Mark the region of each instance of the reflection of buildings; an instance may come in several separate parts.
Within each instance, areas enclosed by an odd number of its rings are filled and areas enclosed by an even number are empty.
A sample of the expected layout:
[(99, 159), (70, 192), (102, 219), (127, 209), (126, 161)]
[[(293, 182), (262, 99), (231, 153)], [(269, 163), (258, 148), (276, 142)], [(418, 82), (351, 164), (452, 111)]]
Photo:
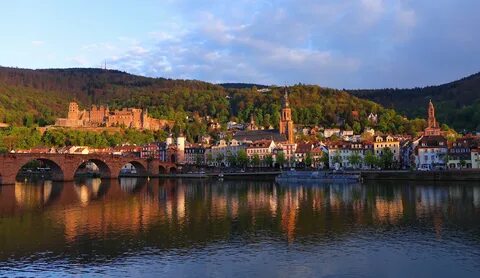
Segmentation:
[(15, 199), (18, 205), (25, 208), (31, 208), (43, 206), (49, 199), (52, 192), (52, 181), (44, 181), (42, 185), (29, 184), (25, 185), (17, 182), (15, 185)]
[(375, 204), (375, 210), (376, 208), (375, 216), (379, 221), (386, 222), (396, 222), (400, 219), (404, 212), (403, 203), (400, 194), (393, 200), (389, 201), (381, 198), (377, 198)]
[(90, 200), (99, 197), (99, 195), (101, 184), (101, 179), (97, 178), (95, 179), (87, 179), (83, 182), (76, 186), (75, 187), (75, 192), (76, 192), (82, 206), (87, 206)]
[[(114, 233), (137, 238), (138, 233), (160, 239), (153, 244), (162, 244), (175, 247), (186, 242), (206, 241), (221, 238), (227, 238), (234, 233), (256, 230), (271, 232), (285, 238), (289, 243), (306, 236), (331, 237), (332, 234), (344, 237), (370, 226), (374, 227), (402, 222), (402, 220), (421, 218), (422, 224), (431, 225), (440, 237), (445, 219), (462, 221), (478, 214), (480, 190), (477, 186), (403, 186), (387, 184), (369, 185), (278, 186), (270, 182), (250, 181), (225, 181), (221, 183), (190, 180), (186, 183), (179, 180), (150, 180), (120, 179), (101, 184), (99, 180), (88, 180), (79, 184), (65, 184), (56, 189), (56, 184), (4, 186), (0, 191), (0, 213), (2, 217), (14, 215), (17, 211), (12, 211), (8, 200), (14, 200), (19, 211), (37, 210), (39, 206), (48, 204), (43, 213), (35, 216), (48, 218), (68, 241), (74, 241), (83, 236), (105, 238), (110, 238)], [(23, 229), (35, 237), (34, 229)], [(51, 240), (46, 237), (39, 240)]]

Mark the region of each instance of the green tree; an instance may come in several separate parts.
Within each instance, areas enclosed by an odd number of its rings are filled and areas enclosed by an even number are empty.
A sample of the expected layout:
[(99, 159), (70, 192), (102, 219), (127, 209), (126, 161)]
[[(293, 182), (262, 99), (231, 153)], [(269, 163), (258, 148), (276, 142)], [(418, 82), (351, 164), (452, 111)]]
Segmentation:
[(281, 151), (277, 153), (276, 158), (276, 163), (278, 163), (280, 167), (280, 168), (284, 168), (283, 167), (286, 161), (285, 155), (283, 151)]
[(207, 155), (206, 160), (208, 165), (212, 165), (213, 161), (214, 161), (213, 156), (211, 152), (210, 151)]
[(224, 158), (225, 158), (223, 153), (219, 153), (217, 154), (215, 159), (218, 165), (220, 166), (221, 164), (224, 160)]
[(271, 155), (266, 155), (264, 159), (264, 164), (268, 167), (272, 167), (273, 163), (273, 156)]
[(388, 169), (392, 167), (393, 165), (394, 159), (394, 155), (390, 148), (386, 147), (385, 149), (384, 147), (382, 154), (380, 158), (380, 164), (383, 168)]
[(334, 165), (341, 165), (342, 161), (342, 158), (339, 151), (336, 151), (332, 159), (333, 166)]
[(237, 165), (237, 156), (229, 151), (228, 150), (227, 157), (227, 161), (230, 167), (236, 167)]
[(240, 166), (244, 168), (245, 167), (246, 167), (249, 161), (248, 157), (245, 151), (246, 150), (239, 150), (237, 153), (237, 161)]
[(251, 159), (251, 165), (255, 167), (258, 167), (260, 164), (260, 158), (258, 154), (254, 154)]
[(354, 132), (354, 134), (360, 134), (361, 130), (361, 125), (360, 123), (355, 121), (352, 128)]
[(199, 166), (204, 164), (204, 155), (202, 154), (196, 154), (195, 161), (196, 165), (198, 165)]
[(372, 168), (377, 166), (378, 164), (378, 159), (373, 152), (374, 151), (367, 151), (364, 156), (364, 158), (365, 164)]
[(307, 153), (306, 157), (305, 158), (305, 166), (308, 168), (312, 166), (312, 158), (310, 154), (311, 153)]
[(356, 169), (358, 166), (358, 165), (362, 163), (362, 157), (358, 154), (359, 153), (355, 151), (351, 153), (351, 154), (348, 158), (349, 163), (353, 166), (352, 167)]
[(328, 169), (330, 164), (329, 162), (330, 158), (329, 160), (329, 155), (325, 153), (322, 153), (322, 155), (320, 159), (320, 160), (323, 164), (323, 167), (326, 169)]

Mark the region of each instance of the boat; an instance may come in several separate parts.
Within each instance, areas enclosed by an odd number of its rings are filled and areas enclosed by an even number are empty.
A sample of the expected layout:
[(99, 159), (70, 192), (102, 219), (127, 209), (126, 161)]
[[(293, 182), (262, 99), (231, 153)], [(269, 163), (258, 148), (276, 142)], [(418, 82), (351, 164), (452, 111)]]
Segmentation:
[(293, 183), (356, 183), (361, 181), (361, 175), (356, 173), (335, 172), (321, 171), (299, 171), (292, 170), (288, 171), (283, 172), (275, 178), (275, 181), (279, 183), (286, 183), (284, 182)]

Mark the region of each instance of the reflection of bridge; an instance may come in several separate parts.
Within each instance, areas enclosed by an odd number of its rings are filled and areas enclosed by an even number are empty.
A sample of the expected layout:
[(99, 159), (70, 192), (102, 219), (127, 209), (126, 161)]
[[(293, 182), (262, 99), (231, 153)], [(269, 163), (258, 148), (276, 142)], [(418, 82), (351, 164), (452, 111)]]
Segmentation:
[(109, 154), (93, 154), (85, 155), (63, 154), (39, 154), (29, 153), (27, 154), (8, 154), (0, 155), (0, 184), (11, 184), (15, 183), (16, 176), (24, 165), (33, 160), (41, 161), (51, 169), (52, 179), (55, 181), (69, 181), (73, 180), (77, 169), (86, 162), (93, 162), (99, 169), (102, 178), (117, 178), (123, 166), (130, 163), (135, 167), (138, 176), (155, 176), (161, 174), (176, 172), (176, 165), (168, 162), (162, 162), (158, 160), (149, 160), (136, 157), (126, 156), (116, 156)]

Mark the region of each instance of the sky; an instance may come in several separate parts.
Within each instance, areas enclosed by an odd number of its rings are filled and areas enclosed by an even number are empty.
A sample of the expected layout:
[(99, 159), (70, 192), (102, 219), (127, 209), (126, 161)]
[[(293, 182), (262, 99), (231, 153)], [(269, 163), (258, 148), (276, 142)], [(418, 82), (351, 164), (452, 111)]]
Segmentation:
[(480, 0), (280, 0), (276, 1), (258, 0), (208, 0), (138, 0), (134, 1), (112, 0), (17, 0), (1, 2), (0, 17), (0, 66), (27, 68), (103, 67), (105, 60), (108, 68), (145, 76), (202, 80), (216, 83), (233, 82), (285, 85), (304, 83), (336, 88), (401, 88), (441, 84), (461, 78), (480, 71)]

